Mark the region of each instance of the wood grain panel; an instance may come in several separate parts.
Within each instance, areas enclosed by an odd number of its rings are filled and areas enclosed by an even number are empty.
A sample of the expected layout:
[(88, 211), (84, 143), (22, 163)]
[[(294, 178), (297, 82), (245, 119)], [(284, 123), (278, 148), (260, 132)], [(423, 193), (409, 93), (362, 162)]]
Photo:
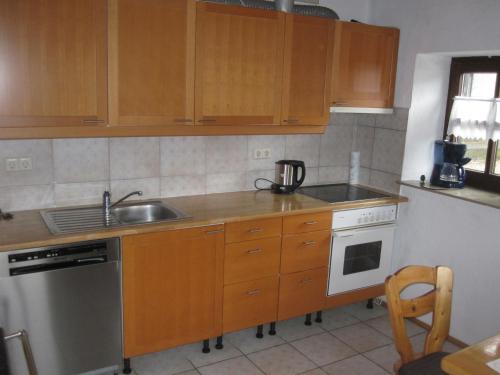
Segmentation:
[(106, 24), (107, 4), (106, 0), (2, 0), (0, 7), (0, 127), (77, 126), (90, 124), (107, 123)]
[(392, 107), (394, 99), (394, 90), (399, 40), (399, 29), (389, 28), (350, 22), (337, 22), (335, 40), (331, 100), (333, 105), (338, 106), (381, 107)]
[(277, 315), (278, 287), (279, 280), (277, 276), (241, 283), (224, 286), (223, 332), (226, 333), (274, 321), (276, 321)]
[(200, 2), (197, 5), (196, 49), (196, 87), (195, 91), (196, 101), (196, 123), (200, 125), (280, 124), (285, 15), (279, 12)]
[(330, 113), (330, 91), (334, 38), (334, 21), (326, 18), (301, 16), (287, 13), (286, 24), (284, 86), (283, 89), (282, 124), (295, 124), (324, 125), (328, 124)]
[(114, 125), (192, 125), (194, 121), (194, 80), (195, 26), (195, 0), (110, 0), (110, 122)]
[(224, 284), (231, 284), (239, 282), (248, 281), (271, 276), (278, 275), (280, 266), (281, 244), (281, 237), (262, 239), (231, 244), (227, 244), (225, 248), (224, 275)]
[(330, 230), (332, 226), (332, 217), (333, 215), (331, 211), (325, 212), (300, 215), (288, 216), (283, 219), (283, 234), (292, 234), (316, 231), (323, 230)]
[(288, 235), (283, 238), (281, 264), (281, 273), (292, 273), (322, 267), (328, 267), (331, 237), (331, 230), (325, 231), (311, 232), (295, 235)]
[(128, 236), (122, 239), (123, 253), (124, 356), (129, 357), (157, 351), (219, 335), (222, 330), (222, 309), (224, 234), (222, 225)]
[(228, 243), (245, 241), (272, 237), (281, 236), (282, 226), (282, 217), (274, 218), (265, 218), (238, 222), (234, 222), (226, 224), (226, 242)]
[(328, 267), (285, 275), (281, 275), (280, 286), (278, 319), (281, 320), (321, 310), (324, 308), (326, 299), (326, 292), (328, 272)]

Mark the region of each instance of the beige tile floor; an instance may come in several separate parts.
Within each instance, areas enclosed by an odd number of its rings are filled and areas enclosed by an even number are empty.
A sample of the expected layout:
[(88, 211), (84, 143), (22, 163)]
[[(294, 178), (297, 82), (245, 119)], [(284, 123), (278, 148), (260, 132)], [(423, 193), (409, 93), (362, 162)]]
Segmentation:
[[(255, 339), (255, 329), (249, 329), (229, 334), (224, 336), (224, 349), (217, 351), (211, 343), (211, 353), (205, 355), (201, 351), (201, 343), (189, 345), (132, 359), (134, 375), (296, 375), (300, 374), (305, 375), (383, 375), (391, 374), (393, 364), (399, 357), (394, 348), (391, 329), (386, 309), (377, 306), (372, 310), (366, 309), (364, 302), (323, 312), (323, 322), (319, 324), (314, 322), (312, 326), (305, 326), (303, 317), (277, 323), (277, 335), (271, 336), (266, 333), (263, 339)], [(415, 348), (422, 348), (426, 331), (414, 324), (407, 321), (407, 329)], [(453, 352), (459, 348), (446, 342), (445, 351)]]

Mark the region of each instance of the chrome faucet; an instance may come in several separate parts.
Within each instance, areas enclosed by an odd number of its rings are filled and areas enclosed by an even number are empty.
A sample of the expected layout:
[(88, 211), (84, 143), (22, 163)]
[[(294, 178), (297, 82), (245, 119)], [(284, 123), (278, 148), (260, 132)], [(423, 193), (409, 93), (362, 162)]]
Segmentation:
[(106, 226), (108, 226), (110, 222), (111, 216), (111, 209), (128, 198), (134, 195), (142, 196), (144, 192), (140, 191), (135, 191), (128, 194), (117, 201), (115, 203), (111, 204), (111, 194), (108, 190), (103, 193), (103, 213)]

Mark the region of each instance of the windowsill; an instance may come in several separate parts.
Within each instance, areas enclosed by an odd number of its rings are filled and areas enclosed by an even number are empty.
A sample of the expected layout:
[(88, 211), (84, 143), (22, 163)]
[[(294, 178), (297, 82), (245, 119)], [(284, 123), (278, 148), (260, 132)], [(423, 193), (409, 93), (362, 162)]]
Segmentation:
[(449, 189), (431, 186), (427, 182), (423, 185), (418, 181), (399, 181), (401, 185), (407, 186), (430, 192), (447, 196), (454, 198), (495, 208), (500, 209), (500, 194), (466, 186), (464, 189)]

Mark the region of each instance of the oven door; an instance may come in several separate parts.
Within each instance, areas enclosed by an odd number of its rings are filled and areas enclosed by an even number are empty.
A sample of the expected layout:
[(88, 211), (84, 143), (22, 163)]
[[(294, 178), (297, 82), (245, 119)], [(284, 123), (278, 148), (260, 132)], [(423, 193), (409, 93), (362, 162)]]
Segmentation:
[(331, 251), (328, 295), (332, 295), (379, 284), (384, 282), (385, 278), (389, 275), (394, 237), (395, 224), (341, 231), (334, 231)]

